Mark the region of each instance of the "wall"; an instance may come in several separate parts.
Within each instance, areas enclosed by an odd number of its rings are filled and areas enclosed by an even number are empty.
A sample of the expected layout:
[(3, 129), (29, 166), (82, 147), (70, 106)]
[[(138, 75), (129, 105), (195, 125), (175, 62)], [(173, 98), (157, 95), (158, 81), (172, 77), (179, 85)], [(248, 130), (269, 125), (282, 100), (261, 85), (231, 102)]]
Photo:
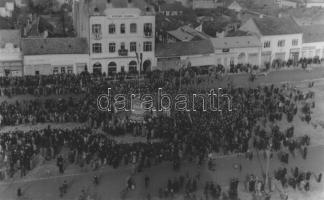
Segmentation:
[(306, 3), (306, 7), (308, 8), (315, 7), (322, 7), (323, 8), (324, 7), (324, 3)]
[[(271, 52), (271, 61), (272, 61), (277, 58), (275, 58), (276, 54), (283, 53), (285, 54), (284, 59), (285, 60), (287, 61), (290, 57), (290, 52), (293, 50), (299, 52), (299, 58), (300, 56), (300, 52), (302, 44), (302, 34), (293, 34), (291, 35), (282, 35), (266, 36), (262, 36), (261, 39), (262, 48), (262, 52)], [(280, 40), (285, 40), (285, 46), (281, 47), (278, 47), (278, 41)], [(270, 48), (264, 48), (264, 42), (266, 41), (270, 41)], [(297, 46), (293, 46), (292, 44), (292, 40), (294, 39), (298, 39), (298, 44)], [(263, 65), (264, 62), (265, 61), (261, 61)]]
[[(86, 64), (89, 69), (89, 56), (86, 54), (75, 54), (71, 55), (65, 54), (61, 54), (63, 55), (38, 55), (24, 56), (24, 75), (35, 75), (35, 71), (39, 71), (39, 74), (44, 75), (46, 75), (53, 74), (54, 66), (55, 66), (59, 67), (59, 74), (60, 72), (60, 67), (69, 66), (73, 66), (73, 73), (78, 73), (77, 64)], [(67, 74), (67, 68), (66, 70), (65, 68), (66, 72)]]
[[(261, 48), (259, 47), (248, 47), (246, 48), (230, 48), (228, 52), (223, 52), (223, 49), (215, 49), (215, 63), (223, 65), (225, 68), (229, 69), (231, 60), (235, 62), (232, 64), (247, 64), (256, 65), (260, 66), (261, 60)], [(243, 54), (244, 52), (244, 56), (242, 56)]]
[(301, 57), (304, 58), (314, 58), (315, 56), (319, 56), (320, 59), (324, 58), (324, 42), (315, 42), (313, 43), (304, 43), (302, 44)]
[(10, 73), (13, 73), (21, 75), (23, 70), (22, 67), (22, 54), (19, 47), (15, 47), (13, 44), (9, 43), (7, 43), (4, 48), (1, 48), (0, 51), (0, 76), (4, 76), (4, 71), (9, 69)]
[(214, 54), (206, 54), (202, 55), (193, 55), (185, 56), (181, 56), (181, 60), (184, 62), (185, 61), (187, 61), (191, 63), (191, 66), (196, 66), (196, 67), (200, 66), (215, 65), (215, 63)]

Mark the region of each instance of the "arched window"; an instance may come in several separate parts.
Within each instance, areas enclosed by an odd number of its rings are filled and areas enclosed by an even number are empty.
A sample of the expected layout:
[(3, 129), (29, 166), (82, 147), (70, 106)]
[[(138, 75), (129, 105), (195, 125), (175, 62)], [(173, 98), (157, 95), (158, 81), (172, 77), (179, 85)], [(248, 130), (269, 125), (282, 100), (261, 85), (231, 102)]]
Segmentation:
[(100, 62), (96, 62), (93, 66), (93, 74), (98, 75), (102, 73), (102, 66)]
[(137, 73), (137, 62), (135, 61), (131, 61), (129, 62), (128, 71), (129, 73), (133, 74)]
[(110, 62), (108, 65), (108, 75), (110, 76), (114, 76), (115, 73), (116, 75), (117, 69), (117, 64), (114, 62)]
[(151, 71), (151, 61), (149, 60), (145, 60), (143, 64), (143, 72), (146, 73)]

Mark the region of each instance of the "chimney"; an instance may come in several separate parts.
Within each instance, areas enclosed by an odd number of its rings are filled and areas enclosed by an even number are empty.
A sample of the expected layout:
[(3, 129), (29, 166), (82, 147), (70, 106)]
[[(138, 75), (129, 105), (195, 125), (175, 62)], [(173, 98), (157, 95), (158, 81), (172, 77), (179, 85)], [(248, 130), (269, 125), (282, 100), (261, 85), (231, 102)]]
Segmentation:
[(112, 6), (111, 0), (107, 0), (106, 7), (107, 8), (111, 8)]

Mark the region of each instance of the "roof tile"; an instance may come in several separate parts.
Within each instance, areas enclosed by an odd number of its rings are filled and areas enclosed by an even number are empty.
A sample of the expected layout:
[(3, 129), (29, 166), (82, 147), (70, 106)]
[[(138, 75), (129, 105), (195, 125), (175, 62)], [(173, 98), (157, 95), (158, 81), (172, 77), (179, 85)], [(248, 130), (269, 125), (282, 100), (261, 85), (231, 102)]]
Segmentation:
[(88, 52), (88, 47), (87, 42), (85, 38), (26, 38), (22, 40), (22, 48), (24, 55), (38, 55), (59, 54), (87, 54)]

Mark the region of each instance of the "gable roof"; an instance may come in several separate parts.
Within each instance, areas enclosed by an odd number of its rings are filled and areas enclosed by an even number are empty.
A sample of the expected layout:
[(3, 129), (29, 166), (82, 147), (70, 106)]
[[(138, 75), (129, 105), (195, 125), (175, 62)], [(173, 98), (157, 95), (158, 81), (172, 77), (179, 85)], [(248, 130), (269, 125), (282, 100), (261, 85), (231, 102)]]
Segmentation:
[(290, 17), (283, 17), (279, 18), (275, 17), (265, 16), (262, 18), (253, 18), (253, 20), (255, 24), (258, 28), (261, 34), (264, 35), (280, 35), (295, 34), (302, 33), (301, 29), (294, 20)]
[(194, 29), (187, 25), (183, 26), (182, 26), (175, 30), (169, 31), (168, 30), (168, 34), (169, 34), (181, 41), (190, 41), (194, 39), (194, 38), (203, 39), (208, 39), (209, 37), (209, 36), (205, 34)]
[(177, 57), (182, 56), (195, 55), (210, 54), (214, 52), (214, 49), (212, 44), (210, 40), (197, 40), (199, 41), (179, 42), (172, 43), (166, 44), (157, 44), (156, 47), (156, 57)]
[(7, 43), (11, 43), (15, 45), (19, 45), (20, 43), (21, 36), (20, 34), (20, 30), (10, 29), (3, 30), (5, 29), (1, 30), (0, 31), (0, 47), (2, 47)]
[(258, 37), (254, 36), (243, 36), (239, 37), (232, 37), (216, 38), (212, 38), (211, 41), (215, 49), (234, 48), (239, 48), (256, 47), (260, 47), (261, 45), (261, 43)]
[(24, 38), (26, 39), (22, 39), (22, 50), (25, 56), (26, 55), (38, 55), (59, 54), (88, 54), (88, 47), (87, 43), (86, 38)]
[(324, 25), (310, 25), (308, 26), (303, 26), (301, 27), (303, 31), (303, 42), (305, 43), (320, 42), (324, 42)]

